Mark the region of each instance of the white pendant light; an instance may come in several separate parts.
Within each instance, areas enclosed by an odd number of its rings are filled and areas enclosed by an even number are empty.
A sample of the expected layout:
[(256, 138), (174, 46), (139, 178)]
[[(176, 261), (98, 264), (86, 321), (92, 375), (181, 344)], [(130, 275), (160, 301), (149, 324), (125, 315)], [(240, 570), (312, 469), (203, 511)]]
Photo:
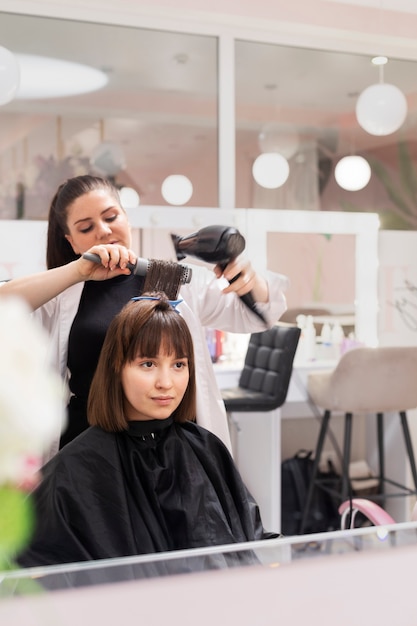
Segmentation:
[(367, 160), (360, 156), (356, 155), (352, 155), (341, 158), (336, 165), (334, 174), (336, 181), (341, 188), (350, 191), (357, 191), (363, 189), (368, 184), (371, 177), (371, 169)]
[(279, 188), (287, 181), (290, 170), (288, 162), (283, 155), (275, 152), (268, 152), (259, 155), (255, 160), (252, 167), (252, 173), (255, 180), (259, 185), (265, 188), (272, 189)]
[(190, 180), (185, 175), (169, 175), (163, 182), (161, 188), (161, 192), (164, 199), (168, 204), (179, 206), (186, 204), (192, 196), (193, 192), (193, 186)]
[(407, 114), (407, 102), (405, 97), (399, 88), (394, 85), (386, 83), (380, 83), (372, 85), (364, 90), (360, 95), (357, 101), (356, 108), (357, 121), (362, 128), (370, 134), (379, 136), (383, 136), (391, 134), (398, 130), (405, 121)]
[(134, 209), (138, 207), (140, 203), (140, 199), (139, 195), (136, 190), (131, 187), (124, 186), (120, 189), (119, 193), (121, 205), (124, 209)]
[(15, 55), (7, 49), (1, 46), (0, 47), (0, 105), (8, 104), (14, 98), (18, 89), (20, 80), (20, 69), (18, 61)]
[[(356, 115), (358, 123), (364, 130), (370, 134), (378, 136), (383, 136), (391, 134), (398, 130), (405, 121), (407, 114), (407, 101), (401, 90), (397, 86), (383, 82), (383, 64), (380, 64), (380, 82), (367, 87), (359, 96), (356, 105)], [(387, 59), (384, 57), (376, 57), (373, 62), (377, 59)]]

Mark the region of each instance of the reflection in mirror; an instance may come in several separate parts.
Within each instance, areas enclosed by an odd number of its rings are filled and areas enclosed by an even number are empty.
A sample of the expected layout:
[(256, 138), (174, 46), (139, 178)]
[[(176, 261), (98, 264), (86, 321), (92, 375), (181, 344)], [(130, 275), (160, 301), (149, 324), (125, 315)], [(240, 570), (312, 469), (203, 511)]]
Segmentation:
[[(50, 201), (57, 185), (72, 175), (95, 172), (113, 178), (118, 185), (132, 187), (139, 195), (141, 205), (166, 204), (160, 190), (162, 183), (168, 175), (179, 174), (187, 176), (193, 184), (192, 205), (213, 206), (218, 205), (217, 169), (217, 39), (212, 37), (104, 24), (0, 13), (0, 40), (2, 46), (17, 54), (45, 56), (83, 64), (103, 72), (108, 80), (106, 85), (95, 91), (67, 97), (18, 97), (0, 108), (0, 119), (3, 130), (0, 140), (0, 219), (42, 219), (46, 217)], [(22, 82), (28, 77), (22, 73)]]
[(279, 271), (293, 278), (287, 297), (288, 308), (327, 309), (330, 314), (350, 314), (354, 313), (355, 287), (355, 236), (351, 234), (285, 233), (268, 233), (267, 241), (268, 249), (268, 267), (274, 271)]
[[(84, 64), (104, 73), (109, 82), (97, 91), (61, 98), (16, 99), (0, 108), (3, 132), (0, 142), (0, 219), (44, 218), (52, 189), (67, 176), (94, 167), (139, 192), (141, 205), (164, 205), (160, 184), (172, 173), (188, 176), (194, 191), (186, 206), (219, 206), (218, 145), (218, 103), (218, 38), (159, 30), (3, 13), (0, 20), (1, 45), (18, 54), (48, 56)], [(378, 71), (369, 56), (252, 41), (235, 40), (236, 139), (236, 207), (313, 210), (344, 210), (380, 212), (382, 228), (416, 228), (417, 210), (409, 188), (399, 185), (401, 177), (415, 165), (415, 153), (412, 135), (417, 100), (414, 96), (415, 61), (390, 59), (384, 69), (384, 80), (396, 84), (408, 98), (408, 115), (401, 129), (386, 136), (372, 136), (359, 126), (355, 113), (355, 104), (362, 90), (378, 81)], [(251, 169), (259, 153), (278, 149), (291, 165), (288, 180), (278, 188), (266, 189), (254, 182)], [(334, 176), (335, 165), (342, 157), (354, 153), (367, 158), (372, 168), (370, 183), (355, 193), (339, 187)], [(221, 187), (231, 185), (229, 177)]]
[[(390, 59), (384, 67), (384, 81), (395, 84), (408, 99), (408, 114), (400, 129), (385, 136), (371, 135), (359, 126), (355, 110), (358, 97), (365, 88), (379, 82), (378, 68), (370, 62), (372, 56), (251, 41), (237, 40), (235, 44), (236, 72), (236, 187), (237, 205), (257, 208), (299, 210), (342, 210), (380, 212), (382, 228), (399, 229), (415, 229), (417, 222), (417, 208), (405, 175), (415, 167), (414, 123), (417, 107), (415, 96), (415, 61)], [(256, 184), (251, 173), (252, 164), (262, 152), (279, 152), (288, 160), (290, 167), (289, 177), (283, 185), (269, 189)], [(362, 156), (370, 163), (372, 172), (370, 181), (360, 190), (351, 192), (340, 187), (333, 176), (335, 167), (340, 158), (354, 154)]]

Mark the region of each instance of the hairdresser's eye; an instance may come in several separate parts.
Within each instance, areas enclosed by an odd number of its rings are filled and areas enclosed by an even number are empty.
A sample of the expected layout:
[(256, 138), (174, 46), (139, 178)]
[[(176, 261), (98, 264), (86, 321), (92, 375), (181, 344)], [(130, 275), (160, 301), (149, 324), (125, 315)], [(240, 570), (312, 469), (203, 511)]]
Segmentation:
[(90, 225), (89, 226), (79, 230), (83, 234), (87, 233), (91, 231), (93, 227), (94, 226)]

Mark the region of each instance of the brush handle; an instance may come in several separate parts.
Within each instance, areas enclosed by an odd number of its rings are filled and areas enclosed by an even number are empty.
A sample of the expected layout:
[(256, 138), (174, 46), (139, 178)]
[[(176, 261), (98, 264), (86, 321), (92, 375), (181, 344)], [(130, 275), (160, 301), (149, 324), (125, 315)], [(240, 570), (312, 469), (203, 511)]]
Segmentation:
[[(149, 266), (149, 263), (147, 259), (137, 258), (136, 264), (127, 263), (127, 268), (134, 274), (140, 276), (146, 276), (147, 271)], [(99, 264), (101, 263), (101, 259), (99, 255), (94, 253), (89, 253), (87, 252), (82, 255), (85, 259)]]

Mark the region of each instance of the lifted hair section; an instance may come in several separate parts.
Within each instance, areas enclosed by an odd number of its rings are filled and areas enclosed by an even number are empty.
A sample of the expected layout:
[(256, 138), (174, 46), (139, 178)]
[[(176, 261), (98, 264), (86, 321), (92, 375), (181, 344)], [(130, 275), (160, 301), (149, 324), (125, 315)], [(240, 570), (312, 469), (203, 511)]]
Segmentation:
[(177, 298), (180, 287), (183, 281), (183, 274), (184, 270), (183, 266), (175, 262), (153, 259), (149, 263), (144, 285), (144, 292), (153, 291), (161, 292), (163, 290), (169, 299), (173, 300)]

